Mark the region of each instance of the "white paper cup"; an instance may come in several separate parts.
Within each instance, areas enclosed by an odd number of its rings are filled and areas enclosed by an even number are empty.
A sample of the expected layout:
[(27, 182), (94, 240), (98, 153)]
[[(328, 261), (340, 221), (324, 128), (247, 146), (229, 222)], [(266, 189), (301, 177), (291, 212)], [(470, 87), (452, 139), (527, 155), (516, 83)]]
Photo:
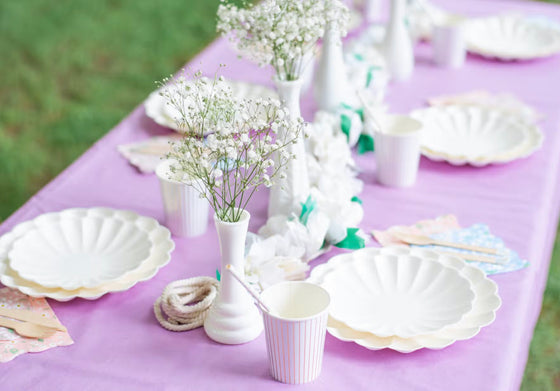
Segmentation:
[(377, 167), (377, 181), (383, 185), (394, 187), (408, 187), (414, 185), (417, 175), (420, 156), (420, 132), (422, 127), (422, 123), (410, 117), (398, 115), (389, 115), (381, 125), (383, 127), (382, 132), (374, 132), (375, 152), (375, 156)]
[(436, 65), (449, 68), (459, 68), (464, 64), (466, 55), (466, 46), (463, 26), (458, 22), (434, 26), (432, 39), (433, 51), (433, 59)]
[(181, 237), (193, 237), (201, 235), (205, 233), (208, 225), (209, 203), (205, 198), (201, 198), (199, 191), (193, 187), (169, 178), (171, 161), (163, 161), (156, 169), (156, 174), (159, 178), (163, 204), (165, 212), (165, 224), (170, 230), (173, 235)]
[(298, 384), (310, 382), (316, 379), (321, 372), (330, 297), (326, 290), (315, 284), (304, 282), (282, 282), (264, 290), (261, 297), (264, 302), (270, 309), (271, 313), (263, 312), (264, 323), (268, 356), (271, 374), (273, 378), (283, 383)]

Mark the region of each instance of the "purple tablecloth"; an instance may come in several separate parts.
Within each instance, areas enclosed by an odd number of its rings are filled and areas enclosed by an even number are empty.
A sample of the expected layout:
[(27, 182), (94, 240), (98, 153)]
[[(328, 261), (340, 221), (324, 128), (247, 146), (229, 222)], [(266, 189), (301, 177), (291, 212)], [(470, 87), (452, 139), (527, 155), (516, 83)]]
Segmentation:
[[(388, 350), (375, 352), (327, 335), (323, 371), (319, 380), (301, 389), (456, 390), (515, 390), (520, 386), (534, 326), (539, 313), (560, 206), (560, 112), (560, 57), (519, 63), (502, 63), (471, 56), (461, 70), (443, 70), (430, 65), (430, 47), (421, 44), (417, 51), (417, 65), (411, 81), (390, 87), (388, 101), (394, 111), (406, 111), (424, 104), (428, 96), (482, 89), (494, 92), (511, 92), (535, 107), (546, 116), (541, 125), (546, 137), (542, 150), (531, 157), (505, 165), (480, 168), (456, 167), (423, 159), (416, 187), (410, 190), (388, 189), (375, 184), (372, 155), (359, 158), (366, 186), (362, 196), (365, 212), (362, 229), (385, 228), (394, 224), (404, 224), (448, 213), (455, 213), (463, 226), (483, 221), (512, 248), (532, 263), (526, 270), (493, 277), (498, 284), (503, 303), (495, 322), (471, 340), (459, 342), (441, 351), (421, 350), (411, 354), (402, 354)], [(167, 332), (156, 323), (151, 306), (166, 284), (174, 280), (200, 275), (213, 275), (220, 259), (215, 231), (212, 226), (204, 237), (193, 239), (177, 239), (171, 263), (150, 281), (139, 284), (126, 292), (107, 295), (95, 301), (78, 299), (65, 303), (49, 301), (75, 341), (74, 345), (22, 356), (9, 363), (0, 365), (0, 390), (202, 390), (286, 389), (285, 385), (273, 381), (268, 373), (264, 335), (246, 345), (226, 346), (209, 341), (202, 329), (181, 333)], [(164, 221), (157, 177), (140, 174), (117, 153), (116, 145), (167, 132), (145, 116), (143, 106), (136, 110), (0, 226), (0, 235), (18, 223), (43, 213), (73, 207), (105, 206), (132, 210)], [(237, 58), (226, 42), (218, 40), (191, 63), (211, 71), (220, 63), (228, 63), (225, 74), (234, 78), (270, 84), (270, 73)], [(511, 10), (547, 15), (560, 20), (560, 7), (531, 2), (445, 1), (449, 9), (471, 15), (493, 14)], [(265, 218), (267, 192), (258, 193), (251, 207), (253, 228), (260, 226)], [(303, 112), (309, 120), (314, 108), (307, 94), (302, 101)], [(327, 255), (313, 262), (312, 266), (327, 260)]]

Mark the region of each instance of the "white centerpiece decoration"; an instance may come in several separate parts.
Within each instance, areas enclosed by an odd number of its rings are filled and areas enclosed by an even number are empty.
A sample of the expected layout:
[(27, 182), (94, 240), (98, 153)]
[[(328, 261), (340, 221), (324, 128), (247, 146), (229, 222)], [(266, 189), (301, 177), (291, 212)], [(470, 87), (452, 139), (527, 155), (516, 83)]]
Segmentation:
[[(299, 100), (303, 83), (302, 76), (312, 56), (308, 55), (314, 51), (319, 38), (323, 36), (325, 25), (325, 2), (313, 0), (265, 0), (245, 8), (240, 8), (225, 1), (218, 9), (218, 17), (217, 30), (230, 39), (241, 54), (263, 66), (271, 65), (277, 71), (274, 79), (281, 100), (293, 118), (300, 117)], [(307, 172), (303, 133), (297, 142), (289, 147), (289, 152), (295, 156), (286, 171), (286, 177), (271, 188), (269, 207), (269, 216), (280, 214), (288, 214), (298, 207), (300, 202), (304, 202), (309, 193), (309, 181)]]
[(324, 110), (334, 112), (340, 107), (341, 103), (351, 103), (356, 100), (355, 93), (349, 84), (344, 59), (342, 37), (346, 35), (349, 18), (349, 11), (346, 5), (337, 0), (325, 0), (325, 14), (326, 25), (323, 37), (321, 53), (314, 82), (314, 94), (316, 103), (319, 110)]
[(384, 51), (389, 71), (393, 81), (405, 81), (411, 77), (414, 67), (414, 53), (412, 39), (408, 30), (405, 19), (407, 5), (405, 0), (392, 0), (391, 5), (391, 14), (384, 42)]
[[(302, 119), (289, 117), (278, 101), (271, 99), (236, 99), (227, 84), (220, 78), (209, 79), (196, 72), (193, 76), (183, 75), (173, 80), (164, 79), (162, 93), (168, 104), (172, 105), (178, 112), (177, 123), (184, 131), (184, 137), (172, 145), (172, 150), (167, 157), (175, 162), (171, 167), (173, 179), (182, 181), (196, 188), (209, 202), (216, 214), (214, 219), (218, 233), (222, 258), (222, 271), (229, 263), (238, 270), (244, 270), (244, 247), (250, 216), (246, 209), (249, 201), (260, 185), (271, 186), (275, 178), (283, 174), (284, 169), (293, 157), (288, 147), (297, 142), (302, 126)], [(245, 343), (257, 337), (262, 331), (262, 319), (251, 298), (240, 284), (235, 281), (229, 273), (222, 273), (219, 295), (210, 310), (204, 324), (207, 335), (215, 341), (227, 344)]]

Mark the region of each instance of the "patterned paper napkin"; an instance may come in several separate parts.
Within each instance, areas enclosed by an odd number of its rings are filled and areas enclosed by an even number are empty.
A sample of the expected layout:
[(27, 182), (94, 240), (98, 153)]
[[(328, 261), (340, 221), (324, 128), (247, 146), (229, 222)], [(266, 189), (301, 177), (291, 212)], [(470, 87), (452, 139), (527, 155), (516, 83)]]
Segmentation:
[[(491, 234), (489, 227), (483, 224), (476, 224), (467, 228), (460, 228), (456, 217), (452, 215), (445, 215), (432, 220), (424, 220), (409, 226), (395, 226), (383, 231), (374, 230), (372, 233), (374, 237), (382, 246), (401, 245), (406, 245), (391, 234), (397, 232), (403, 233), (429, 236), (434, 239), (493, 248), (499, 250), (500, 254), (501, 263), (497, 264), (469, 261), (466, 262), (473, 264), (482, 270), (487, 274), (494, 274), (515, 271), (527, 267), (529, 262), (520, 258), (516, 252), (506, 247), (503, 240)], [(443, 249), (447, 252), (452, 251), (460, 254), (461, 252), (482, 255), (487, 255), (471, 251), (430, 245), (426, 246), (420, 246), (412, 245), (415, 247), (427, 248), (436, 250)]]
[(147, 174), (154, 173), (157, 166), (162, 160), (162, 158), (166, 153), (170, 151), (170, 147), (169, 143), (178, 139), (179, 135), (175, 135), (171, 136), (158, 136), (139, 142), (121, 145), (118, 146), (118, 151), (134, 166), (138, 168), (140, 172)]
[[(487, 274), (494, 274), (515, 271), (527, 267), (529, 262), (520, 258), (516, 252), (506, 247), (503, 240), (491, 234), (488, 226), (483, 224), (475, 224), (468, 228), (452, 230), (443, 233), (428, 235), (434, 239), (452, 242), (474, 245), (496, 249), (506, 259), (500, 264), (496, 264), (468, 261), (475, 265)], [(482, 254), (473, 251), (457, 249), (452, 250), (459, 253), (463, 253)], [(412, 246), (418, 247), (438, 249), (442, 249), (442, 247), (428, 245), (430, 246)]]
[(445, 232), (451, 230), (460, 228), (457, 219), (454, 215), (445, 215), (429, 220), (422, 220), (410, 226), (394, 226), (384, 231), (375, 230), (371, 231), (375, 239), (384, 247), (394, 245), (404, 245), (404, 243), (391, 234), (397, 232), (405, 234), (428, 235)]
[[(7, 362), (22, 354), (29, 352), (41, 352), (57, 346), (65, 346), (73, 344), (73, 341), (67, 332), (57, 331), (51, 336), (45, 339), (37, 339), (21, 337), (12, 330), (0, 326), (0, 362)], [(41, 298), (32, 298), (12, 288), (2, 288), (0, 291), (0, 307), (4, 308), (29, 310), (40, 313), (47, 318), (57, 319), (51, 308), (45, 299)]]

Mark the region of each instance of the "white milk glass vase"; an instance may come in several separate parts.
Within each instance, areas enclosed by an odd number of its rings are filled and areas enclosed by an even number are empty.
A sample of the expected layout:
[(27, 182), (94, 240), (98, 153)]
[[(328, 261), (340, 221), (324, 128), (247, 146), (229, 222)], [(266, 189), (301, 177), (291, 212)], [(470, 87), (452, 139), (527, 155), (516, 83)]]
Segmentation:
[(303, 55), (302, 62), (302, 73), (301, 77), (302, 81), (302, 86), (301, 93), (305, 93), (312, 85), (315, 71), (315, 50), (310, 50)]
[(405, 14), (406, 0), (392, 0), (391, 5), (391, 14), (384, 44), (384, 50), (388, 69), (392, 79), (396, 81), (402, 81), (406, 80), (411, 76), (414, 66), (414, 56), (412, 40), (405, 22)]
[[(268, 217), (280, 214), (285, 215), (290, 215), (298, 204), (305, 201), (309, 193), (309, 182), (307, 170), (307, 159), (304, 142), (303, 130), (299, 135), (295, 143), (291, 143), (285, 147), (295, 158), (288, 162), (282, 175), (278, 175), (275, 182), (270, 189), (270, 194), (268, 210)], [(302, 84), (301, 79), (289, 81), (284, 81), (276, 79), (275, 81), (278, 93), (283, 105), (288, 111), (291, 118), (300, 118), (300, 104), (299, 102)], [(280, 129), (279, 137), (283, 138), (284, 129)]]
[(341, 33), (337, 23), (329, 22), (325, 29), (320, 59), (318, 65), (314, 83), (314, 96), (318, 109), (333, 112), (337, 110), (347, 97), (348, 93), (348, 82), (344, 60)]
[(215, 214), (214, 219), (219, 239), (221, 258), (221, 277), (219, 293), (214, 303), (210, 309), (204, 323), (204, 329), (207, 335), (214, 341), (225, 344), (240, 344), (248, 342), (259, 336), (263, 329), (262, 318), (251, 297), (240, 283), (229, 273), (225, 272), (227, 264), (231, 264), (236, 270), (243, 271), (245, 261), (244, 250), (250, 215), (247, 211), (243, 210), (240, 220), (236, 222), (227, 222), (220, 220)]

